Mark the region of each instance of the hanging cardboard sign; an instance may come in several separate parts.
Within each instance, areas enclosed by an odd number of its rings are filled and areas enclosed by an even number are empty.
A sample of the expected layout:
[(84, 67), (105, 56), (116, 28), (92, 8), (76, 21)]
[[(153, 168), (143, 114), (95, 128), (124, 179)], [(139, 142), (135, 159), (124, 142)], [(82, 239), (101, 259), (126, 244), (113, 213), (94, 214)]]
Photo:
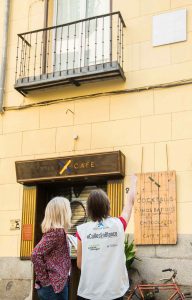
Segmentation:
[(135, 243), (138, 244), (152, 245), (163, 244), (176, 244), (177, 240), (176, 208), (176, 175), (175, 171), (166, 172), (146, 173), (137, 174), (138, 178), (137, 183), (137, 196), (135, 201), (134, 212), (135, 234)]

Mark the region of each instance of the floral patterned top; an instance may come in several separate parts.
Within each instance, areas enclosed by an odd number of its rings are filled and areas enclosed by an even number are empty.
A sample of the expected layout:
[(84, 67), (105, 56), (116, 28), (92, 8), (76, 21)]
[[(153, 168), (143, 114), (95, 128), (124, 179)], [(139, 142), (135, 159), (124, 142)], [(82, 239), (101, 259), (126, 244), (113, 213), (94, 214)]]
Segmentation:
[(55, 293), (58, 293), (62, 291), (67, 281), (69, 274), (71, 262), (70, 263), (69, 248), (65, 231), (61, 227), (56, 229), (52, 229), (43, 235), (43, 236), (39, 243), (37, 244), (32, 253), (32, 261), (34, 265), (34, 269), (36, 276), (36, 282), (39, 282), (41, 286), (45, 286), (52, 285)]

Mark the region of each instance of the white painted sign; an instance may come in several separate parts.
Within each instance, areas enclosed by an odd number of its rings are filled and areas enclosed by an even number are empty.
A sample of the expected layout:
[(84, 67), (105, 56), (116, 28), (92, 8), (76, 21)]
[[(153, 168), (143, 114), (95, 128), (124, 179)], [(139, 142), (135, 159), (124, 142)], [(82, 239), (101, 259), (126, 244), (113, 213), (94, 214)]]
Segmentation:
[(184, 41), (187, 39), (186, 26), (186, 19), (187, 13), (186, 9), (182, 9), (175, 11), (161, 14), (153, 17), (153, 46), (157, 46), (169, 44)]

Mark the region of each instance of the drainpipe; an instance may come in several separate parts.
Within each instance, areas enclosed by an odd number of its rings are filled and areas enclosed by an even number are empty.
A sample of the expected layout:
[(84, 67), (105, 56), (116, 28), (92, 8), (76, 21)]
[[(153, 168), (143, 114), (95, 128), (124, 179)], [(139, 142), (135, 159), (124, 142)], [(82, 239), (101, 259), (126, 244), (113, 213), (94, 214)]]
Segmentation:
[(5, 5), (4, 12), (4, 19), (3, 30), (2, 49), (2, 54), (0, 70), (0, 113), (3, 113), (3, 99), (4, 93), (5, 75), (6, 68), (7, 50), (8, 32), (9, 15), (10, 1), (11, 0), (4, 0)]

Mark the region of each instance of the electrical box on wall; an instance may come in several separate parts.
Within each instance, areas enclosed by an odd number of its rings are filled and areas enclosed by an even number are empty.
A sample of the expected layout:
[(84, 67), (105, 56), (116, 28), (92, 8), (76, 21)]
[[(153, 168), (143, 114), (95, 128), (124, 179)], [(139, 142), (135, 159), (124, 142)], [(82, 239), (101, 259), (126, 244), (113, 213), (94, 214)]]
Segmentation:
[(181, 9), (179, 10), (170, 12), (157, 15), (153, 17), (153, 46), (157, 46), (169, 44), (184, 41), (187, 39), (186, 26), (187, 13), (186, 9)]
[(20, 219), (13, 219), (11, 220), (10, 221), (10, 230), (20, 230), (20, 223), (21, 223)]

